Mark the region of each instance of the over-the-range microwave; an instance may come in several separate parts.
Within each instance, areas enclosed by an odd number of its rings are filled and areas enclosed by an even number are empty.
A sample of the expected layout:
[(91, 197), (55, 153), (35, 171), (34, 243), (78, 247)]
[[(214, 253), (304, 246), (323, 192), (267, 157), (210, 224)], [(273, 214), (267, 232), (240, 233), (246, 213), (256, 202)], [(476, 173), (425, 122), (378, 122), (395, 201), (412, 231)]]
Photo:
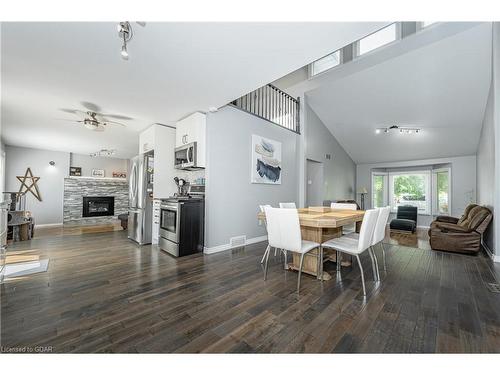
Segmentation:
[(176, 170), (177, 169), (190, 170), (194, 170), (203, 169), (202, 167), (198, 167), (197, 162), (197, 142), (193, 142), (188, 144), (175, 148), (175, 161), (174, 161)]

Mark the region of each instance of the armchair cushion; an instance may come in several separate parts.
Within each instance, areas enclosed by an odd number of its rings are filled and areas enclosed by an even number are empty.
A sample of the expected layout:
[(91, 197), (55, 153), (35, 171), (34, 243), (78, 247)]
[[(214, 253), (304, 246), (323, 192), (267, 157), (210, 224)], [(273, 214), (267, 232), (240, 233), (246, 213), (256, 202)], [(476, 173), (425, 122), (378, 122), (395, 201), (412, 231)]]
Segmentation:
[(473, 231), (472, 229), (464, 227), (460, 225), (451, 223), (441, 222), (436, 223), (436, 224), (434, 228), (439, 229), (444, 233), (450, 232), (461, 233), (469, 233)]
[(454, 217), (450, 216), (442, 215), (436, 217), (435, 221), (439, 222), (443, 222), (457, 224), (459, 220), (459, 218)]

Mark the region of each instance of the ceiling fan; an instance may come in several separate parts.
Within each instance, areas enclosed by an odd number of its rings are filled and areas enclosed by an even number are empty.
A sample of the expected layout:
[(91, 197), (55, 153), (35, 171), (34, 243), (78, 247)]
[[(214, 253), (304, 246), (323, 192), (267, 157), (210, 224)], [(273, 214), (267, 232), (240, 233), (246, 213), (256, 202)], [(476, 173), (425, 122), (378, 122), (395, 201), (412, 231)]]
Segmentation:
[(65, 121), (69, 121), (78, 123), (82, 123), (87, 129), (95, 131), (104, 131), (107, 124), (108, 125), (118, 125), (123, 127), (127, 126), (119, 122), (109, 120), (106, 118), (112, 118), (126, 120), (130, 120), (133, 118), (126, 116), (114, 114), (107, 114), (101, 113), (101, 108), (97, 105), (93, 103), (87, 102), (81, 102), (82, 106), (87, 110), (73, 109), (61, 109), (61, 111), (78, 115), (83, 115), (83, 120), (76, 120), (64, 119)]

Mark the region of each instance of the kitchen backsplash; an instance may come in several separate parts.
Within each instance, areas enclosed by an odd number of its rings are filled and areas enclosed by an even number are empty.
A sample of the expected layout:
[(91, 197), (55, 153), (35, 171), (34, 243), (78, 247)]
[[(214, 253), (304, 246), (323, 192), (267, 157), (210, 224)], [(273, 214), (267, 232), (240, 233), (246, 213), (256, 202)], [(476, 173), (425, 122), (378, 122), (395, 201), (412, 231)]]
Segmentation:
[(185, 180), (189, 182), (190, 183), (194, 183), (196, 179), (201, 178), (205, 178), (205, 169), (200, 169), (202, 170), (192, 171), (179, 170), (176, 172), (176, 176)]

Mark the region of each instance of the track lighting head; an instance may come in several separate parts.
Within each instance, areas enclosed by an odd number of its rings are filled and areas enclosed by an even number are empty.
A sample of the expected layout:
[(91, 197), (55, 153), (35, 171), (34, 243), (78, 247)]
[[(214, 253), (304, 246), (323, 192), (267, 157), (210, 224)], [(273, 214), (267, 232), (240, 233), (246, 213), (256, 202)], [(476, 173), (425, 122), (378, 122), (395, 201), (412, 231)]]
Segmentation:
[(121, 55), (124, 60), (128, 60), (129, 56), (127, 49), (126, 43), (125, 45), (124, 43), (121, 50)]

